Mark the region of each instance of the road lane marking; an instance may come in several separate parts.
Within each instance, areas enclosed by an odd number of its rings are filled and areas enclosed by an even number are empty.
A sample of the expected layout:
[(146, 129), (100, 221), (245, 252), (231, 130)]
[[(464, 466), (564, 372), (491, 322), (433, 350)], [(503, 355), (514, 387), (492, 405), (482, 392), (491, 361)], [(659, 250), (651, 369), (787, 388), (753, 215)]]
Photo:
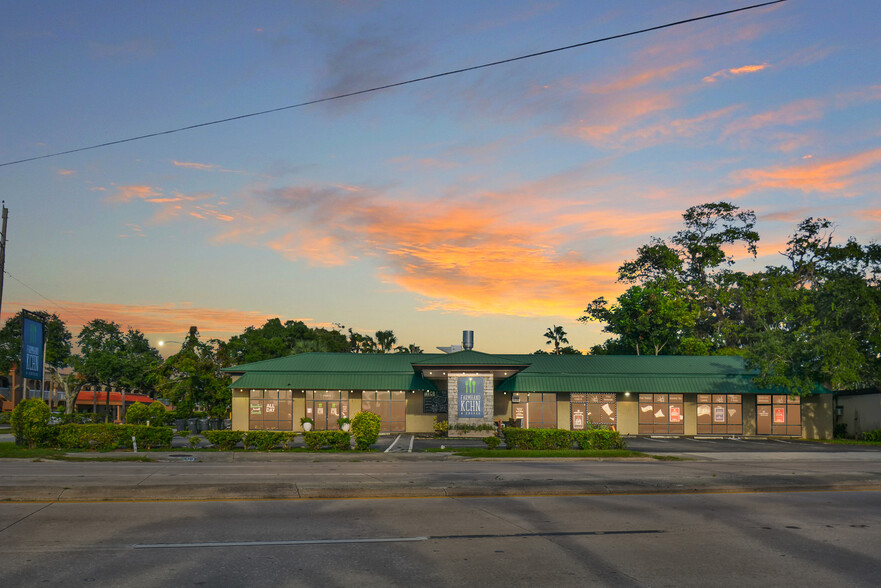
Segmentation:
[(176, 549), (191, 548), (248, 547), (283, 546), (353, 544), (405, 542), (418, 542), (434, 540), (477, 539), (491, 539), (544, 537), (594, 536), (617, 535), (660, 534), (666, 531), (656, 529), (647, 530), (544, 532), (527, 532), (503, 534), (470, 534), (406, 537), (372, 538), (294, 540), (209, 542), (179, 543), (134, 544), (132, 549)]
[(413, 447), (414, 445), (415, 435), (411, 435), (410, 440), (408, 451), (408, 453), (412, 453)]

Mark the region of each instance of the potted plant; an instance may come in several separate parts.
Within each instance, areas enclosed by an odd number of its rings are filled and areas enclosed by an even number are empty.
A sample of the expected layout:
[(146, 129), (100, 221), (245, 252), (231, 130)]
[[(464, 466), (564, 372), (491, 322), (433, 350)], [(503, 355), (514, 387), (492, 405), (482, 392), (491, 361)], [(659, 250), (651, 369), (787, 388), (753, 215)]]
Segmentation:
[(312, 430), (314, 423), (313, 419), (306, 417), (301, 417), (300, 422), (303, 430), (307, 432)]
[(337, 419), (337, 423), (341, 430), (345, 432), (349, 432), (351, 425), (351, 420), (347, 417), (341, 417)]

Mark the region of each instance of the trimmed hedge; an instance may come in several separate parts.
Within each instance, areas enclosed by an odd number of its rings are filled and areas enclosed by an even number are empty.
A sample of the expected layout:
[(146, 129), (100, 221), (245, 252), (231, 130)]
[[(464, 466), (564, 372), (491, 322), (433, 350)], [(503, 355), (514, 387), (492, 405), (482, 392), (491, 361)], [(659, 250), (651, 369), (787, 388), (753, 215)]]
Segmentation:
[(288, 433), (279, 431), (250, 431), (245, 433), (242, 439), (245, 450), (252, 447), (259, 451), (268, 451), (284, 443), (288, 437)]
[(574, 441), (580, 449), (592, 449), (596, 450), (619, 449), (624, 449), (626, 444), (621, 437), (619, 432), (607, 429), (589, 429), (587, 430), (570, 432)]
[(202, 433), (207, 440), (218, 449), (222, 451), (228, 451), (234, 449), (237, 444), (243, 441), (245, 431), (217, 430), (209, 430)]
[(348, 432), (330, 430), (332, 431), (310, 431), (303, 434), (306, 446), (311, 450), (316, 451), (324, 447), (328, 447), (340, 450), (349, 450), (351, 446), (351, 438)]
[(625, 448), (625, 443), (618, 432), (605, 429), (591, 429), (583, 431), (573, 431), (558, 429), (528, 429), (508, 427), (503, 430), (507, 448), (525, 450), (561, 450), (571, 448), (574, 442), (581, 449), (621, 449)]
[(139, 425), (89, 424), (65, 424), (52, 427), (53, 432), (51, 445), (63, 449), (85, 449), (101, 451), (132, 447), (132, 437), (135, 437), (139, 450), (148, 450), (161, 447), (170, 447), (174, 431), (166, 427), (151, 427)]

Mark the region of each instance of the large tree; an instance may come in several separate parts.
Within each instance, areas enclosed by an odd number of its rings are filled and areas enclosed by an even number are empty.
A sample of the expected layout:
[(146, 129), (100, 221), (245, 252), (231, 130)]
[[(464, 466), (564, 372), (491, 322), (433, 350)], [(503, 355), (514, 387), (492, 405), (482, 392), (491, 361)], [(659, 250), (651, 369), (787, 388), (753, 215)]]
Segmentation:
[(239, 335), (233, 336), (226, 342), (220, 344), (217, 353), (224, 366), (236, 365), (276, 358), (298, 353), (317, 351), (344, 352), (350, 350), (346, 336), (337, 330), (330, 330), (322, 328), (310, 328), (303, 322), (289, 320), (283, 323), (279, 318), (272, 318), (259, 328), (251, 326)]
[(808, 218), (799, 225), (784, 254), (789, 261), (789, 266), (768, 267), (764, 272), (738, 276), (736, 289), (732, 298), (739, 313), (728, 325), (730, 349), (744, 355), (750, 365), (760, 370), (757, 382), (764, 386), (778, 386), (797, 393), (809, 393), (818, 382), (837, 390), (881, 384), (881, 292), (879, 288), (881, 249), (877, 244), (862, 245), (851, 238), (841, 245), (834, 244), (832, 223), (826, 219)]
[(94, 319), (85, 325), (78, 336), (80, 354), (73, 357), (71, 363), (84, 381), (94, 387), (100, 386), (115, 387), (122, 392), (122, 405), (121, 416), (124, 420), (126, 393), (134, 391), (150, 394), (154, 392), (157, 381), (157, 370), (162, 360), (158, 351), (150, 345), (145, 336), (138, 330), (129, 328), (125, 333), (116, 322)]
[(202, 408), (214, 417), (224, 417), (228, 415), (231, 404), (230, 377), (220, 370), (223, 366), (217, 354), (220, 341), (201, 342), (197, 327), (191, 327), (179, 352), (166, 360), (160, 369), (164, 381), (158, 386), (162, 393), (174, 403), (179, 414), (188, 415), (198, 408)]

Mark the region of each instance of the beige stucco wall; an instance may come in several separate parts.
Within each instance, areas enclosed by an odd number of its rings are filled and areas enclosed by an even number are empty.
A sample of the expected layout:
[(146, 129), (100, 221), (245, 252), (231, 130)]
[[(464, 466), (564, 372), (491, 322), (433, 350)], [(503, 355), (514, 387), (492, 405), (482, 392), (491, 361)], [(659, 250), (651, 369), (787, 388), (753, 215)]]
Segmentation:
[(570, 416), (571, 406), (570, 395), (567, 393), (559, 393), (557, 396), (557, 428), (560, 429), (571, 430), (571, 414)]
[(697, 434), (697, 394), (683, 394), (683, 403), (684, 433), (686, 435), (693, 436)]
[(513, 406), (510, 395), (503, 393), (495, 393), (494, 400), (494, 420), (500, 420), (505, 421), (510, 420), (513, 416)]
[(247, 391), (232, 390), (232, 408), (231, 412), (232, 426), (232, 430), (244, 431), (248, 431), (248, 419), (249, 411), (248, 400), (249, 396)]
[(843, 408), (843, 415), (837, 421), (847, 425), (847, 435), (852, 436), (881, 428), (881, 393), (876, 394), (849, 395), (841, 395), (837, 397), (837, 404)]
[(622, 434), (629, 434), (633, 435), (637, 434), (638, 428), (638, 394), (632, 392), (630, 396), (626, 396), (620, 392), (617, 396), (618, 426), (618, 431)]
[(420, 391), (408, 393), (406, 396), (406, 432), (411, 433), (433, 433), (434, 420), (435, 414), (427, 414), (423, 413), (424, 392)]
[(802, 432), (802, 436), (807, 439), (833, 439), (833, 418), (834, 398), (832, 394), (820, 394), (801, 399)]

